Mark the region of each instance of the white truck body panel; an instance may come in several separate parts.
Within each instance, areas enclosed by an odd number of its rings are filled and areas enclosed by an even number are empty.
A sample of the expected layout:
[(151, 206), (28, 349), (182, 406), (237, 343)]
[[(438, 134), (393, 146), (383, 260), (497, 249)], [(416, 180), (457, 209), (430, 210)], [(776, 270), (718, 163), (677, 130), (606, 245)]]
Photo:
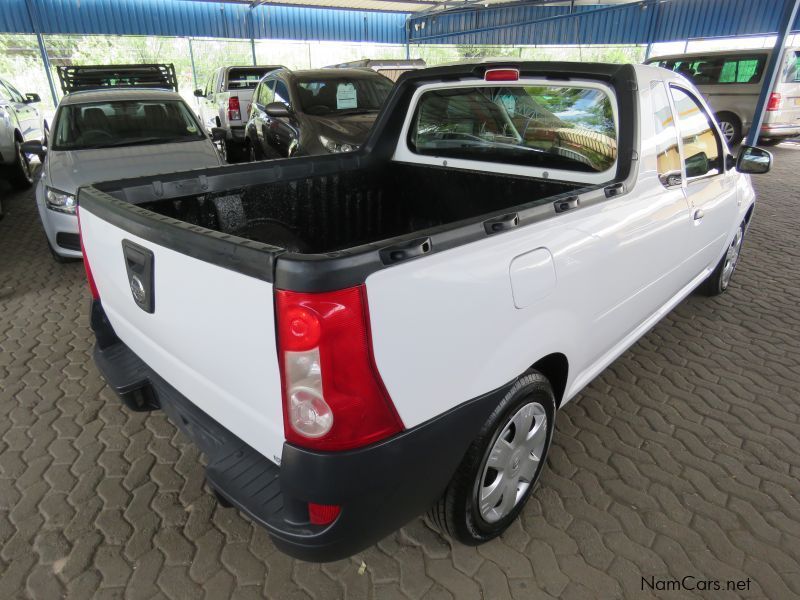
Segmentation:
[[(413, 427), (514, 380), (544, 356), (559, 352), (568, 358), (569, 372), (563, 401), (567, 401), (692, 290), (715, 267), (754, 198), (748, 177), (732, 170), (720, 176), (699, 179), (666, 189), (658, 178), (651, 80), (682, 83), (682, 79), (660, 69), (638, 66), (640, 119), (630, 192), (606, 199), (602, 188), (583, 193), (581, 209), (373, 272), (366, 280), (375, 363), (405, 428)], [(87, 212), (81, 212), (84, 241), (106, 313), (120, 339), (196, 405), (271, 460), (278, 463), (284, 438), (280, 380), (275, 337), (272, 285), (131, 236)], [(129, 239), (155, 252), (156, 312), (148, 315), (132, 303), (119, 240)], [(448, 159), (446, 167), (557, 178), (594, 184), (607, 175), (559, 172), (488, 162)], [(443, 165), (441, 158), (413, 154), (407, 145), (408, 117), (393, 157), (393, 161)], [(423, 85), (420, 90), (469, 85), (457, 82)], [(586, 81), (586, 87), (598, 87), (614, 98), (610, 88)], [(544, 272), (545, 281), (526, 281)], [(529, 80), (524, 85), (545, 84), (546, 80)], [(408, 113), (412, 115), (419, 90)]]
[(265, 456), (278, 463), (284, 438), (280, 383), (274, 325), (273, 291), (270, 283), (204, 262), (125, 233), (122, 237), (147, 247), (155, 253), (154, 283), (156, 311), (151, 314), (144, 312), (132, 300), (118, 229), (83, 209), (80, 214), (82, 234), (96, 284), (100, 292), (108, 319), (121, 339), (140, 356), (146, 356), (149, 365), (200, 408)]

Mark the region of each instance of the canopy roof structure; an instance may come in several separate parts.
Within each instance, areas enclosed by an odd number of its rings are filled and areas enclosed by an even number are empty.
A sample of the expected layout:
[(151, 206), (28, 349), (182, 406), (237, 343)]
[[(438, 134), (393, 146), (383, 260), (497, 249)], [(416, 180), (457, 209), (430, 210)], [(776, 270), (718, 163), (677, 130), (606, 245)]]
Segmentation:
[(0, 13), (0, 33), (135, 35), (252, 39), (274, 39), (409, 44), (542, 45), (609, 44), (642, 44), (698, 38), (773, 34), (778, 31), (785, 0), (223, 0), (2, 0), (3, 9)]

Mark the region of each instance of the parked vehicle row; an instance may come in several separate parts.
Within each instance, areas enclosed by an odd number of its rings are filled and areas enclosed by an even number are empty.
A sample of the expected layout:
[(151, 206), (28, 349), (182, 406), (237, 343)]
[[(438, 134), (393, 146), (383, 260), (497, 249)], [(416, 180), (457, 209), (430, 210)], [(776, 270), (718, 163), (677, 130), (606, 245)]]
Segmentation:
[[(86, 269), (93, 300), (91, 318), (97, 341), (93, 358), (108, 383), (133, 410), (163, 409), (207, 457), (207, 481), (217, 494), (262, 524), (283, 551), (307, 560), (335, 560), (359, 551), (426, 510), (449, 535), (467, 544), (480, 544), (502, 533), (524, 508), (546, 462), (558, 410), (695, 288), (713, 296), (728, 289), (754, 209), (756, 199), (747, 173), (767, 173), (772, 157), (764, 150), (744, 146), (734, 158), (701, 93), (683, 76), (645, 65), (504, 62), (431, 68), (404, 75), (393, 88), (365, 141), (349, 151), (182, 172), (81, 187), (79, 201)], [(295, 114), (325, 117), (330, 109), (349, 111), (360, 106), (362, 92), (336, 86), (337, 105), (318, 101), (323, 89), (312, 77), (275, 72), (258, 85), (275, 94), (254, 98), (267, 114), (279, 93)]]
[(214, 128), (222, 128), (225, 133), (225, 138), (221, 143), (222, 152), (227, 161), (235, 161), (240, 157), (245, 145), (245, 125), (247, 121), (254, 90), (262, 78), (271, 71), (282, 67), (278, 65), (270, 66), (230, 66), (217, 68), (210, 76), (204, 89), (196, 89), (193, 94), (198, 98), (200, 118), (209, 132)]

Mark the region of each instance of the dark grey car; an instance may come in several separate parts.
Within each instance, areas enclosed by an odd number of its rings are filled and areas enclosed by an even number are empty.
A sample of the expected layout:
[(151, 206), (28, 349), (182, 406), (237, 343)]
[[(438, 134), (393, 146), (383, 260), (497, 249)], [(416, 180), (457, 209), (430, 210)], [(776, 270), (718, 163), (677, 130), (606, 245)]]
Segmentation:
[(261, 160), (273, 158), (354, 151), (363, 143), (381, 107), (393, 85), (389, 79), (373, 71), (362, 69), (327, 69), (296, 71), (282, 69), (271, 73), (261, 80), (254, 93), (246, 129), (246, 142), (251, 160)]

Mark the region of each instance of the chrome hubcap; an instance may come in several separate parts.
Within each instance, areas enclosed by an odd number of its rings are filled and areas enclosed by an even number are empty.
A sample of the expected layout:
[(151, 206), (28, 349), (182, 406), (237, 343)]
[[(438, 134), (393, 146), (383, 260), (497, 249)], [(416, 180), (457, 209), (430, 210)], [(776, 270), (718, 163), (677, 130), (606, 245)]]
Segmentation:
[(725, 121), (720, 121), (719, 124), (720, 129), (727, 142), (730, 142), (733, 138), (735, 131), (732, 123)]
[(726, 253), (722, 274), (722, 287), (723, 289), (727, 288), (730, 282), (738, 261), (743, 240), (743, 228), (740, 227)]
[(544, 408), (539, 402), (531, 402), (520, 408), (510, 419), (492, 447), (481, 477), (479, 489), (479, 508), (481, 516), (489, 523), (496, 522), (508, 515), (523, 497), (532, 483), (544, 453), (547, 436), (547, 416)]

